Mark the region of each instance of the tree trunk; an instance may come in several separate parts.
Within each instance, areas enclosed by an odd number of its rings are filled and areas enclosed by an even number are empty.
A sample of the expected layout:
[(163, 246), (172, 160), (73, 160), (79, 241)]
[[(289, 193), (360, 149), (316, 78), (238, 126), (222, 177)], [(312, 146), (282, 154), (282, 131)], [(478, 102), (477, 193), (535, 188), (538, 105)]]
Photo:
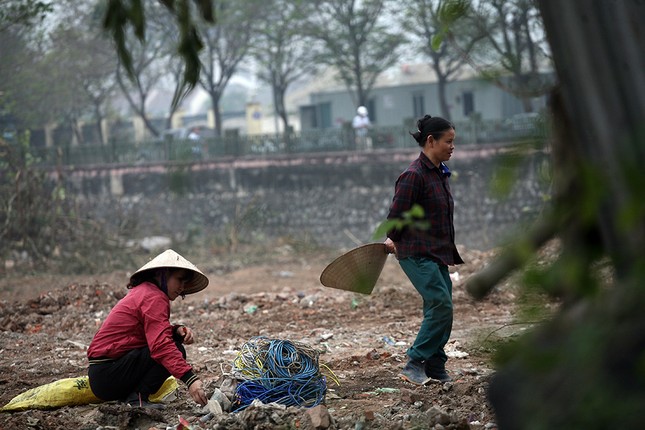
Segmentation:
[(75, 137), (76, 141), (76, 145), (82, 146), (85, 142), (84, 141), (84, 137), (81, 130), (78, 120), (76, 117), (74, 117), (70, 119), (70, 124), (73, 134)]
[(563, 145), (573, 145), (580, 158), (588, 161), (601, 177), (607, 188), (605, 208), (600, 212), (597, 220), (602, 232), (603, 243), (622, 271), (630, 271), (642, 252), (645, 241), (645, 217), (635, 218), (628, 229), (618, 227), (623, 209), (634, 208), (644, 215), (642, 203), (645, 199), (642, 183), (636, 185), (633, 178), (642, 178), (642, 168), (645, 163), (645, 148), (642, 131), (645, 118), (645, 80), (642, 75), (645, 68), (645, 3), (637, 0), (609, 1), (581, 1), (563, 2), (555, 0), (540, 0), (540, 7), (555, 61), (565, 109), (574, 127), (574, 142), (558, 142)]
[(223, 126), (219, 104), (219, 99), (214, 107), (213, 111), (215, 123), (216, 134), (219, 136), (223, 136), (224, 134)]
[(223, 136), (222, 123), (219, 104), (220, 98), (220, 94), (215, 91), (211, 91), (210, 94), (215, 123), (215, 132), (217, 136)]
[(439, 102), (440, 106), (441, 114), (443, 118), (449, 121), (451, 120), (451, 115), (447, 99), (446, 90), (446, 84), (447, 84), (445, 76), (438, 73), (437, 72), (438, 80), (437, 84), (438, 86)]
[(103, 132), (102, 122), (103, 120), (103, 115), (102, 117), (100, 106), (99, 106), (95, 104), (94, 109), (95, 107), (95, 116), (96, 120), (97, 134), (99, 142), (99, 144), (103, 146), (107, 143)]
[[(562, 251), (558, 261), (549, 267), (549, 274), (559, 286), (570, 280), (571, 268), (584, 273), (575, 276), (573, 301), (567, 300), (552, 320), (537, 328), (518, 343), (515, 351), (492, 379), (489, 393), (500, 430), (530, 428), (587, 428), (642, 428), (642, 406), (645, 402), (645, 378), (641, 367), (645, 345), (645, 281), (643, 247), (645, 239), (645, 180), (642, 173), (645, 157), (643, 125), (645, 121), (645, 26), (642, 19), (645, 14), (645, 3), (638, 0), (611, 1), (607, 0), (538, 0), (555, 63), (560, 85), (552, 102), (554, 126), (558, 132), (553, 140), (555, 194), (553, 223), (562, 241)], [(610, 259), (603, 263), (614, 269), (614, 281), (610, 288), (589, 291), (593, 264), (603, 250)], [(557, 263), (570, 266), (568, 272), (558, 268)]]
[[(288, 131), (289, 127), (288, 117), (286, 108), (285, 103), (285, 98), (286, 88), (285, 86), (274, 83), (273, 88), (273, 95), (275, 111), (283, 123), (283, 128), (285, 135)], [(278, 133), (278, 130), (275, 131)]]
[(154, 137), (158, 137), (160, 134), (151, 121), (146, 112), (143, 108), (142, 110), (141, 108), (140, 115), (144, 122), (144, 124)]

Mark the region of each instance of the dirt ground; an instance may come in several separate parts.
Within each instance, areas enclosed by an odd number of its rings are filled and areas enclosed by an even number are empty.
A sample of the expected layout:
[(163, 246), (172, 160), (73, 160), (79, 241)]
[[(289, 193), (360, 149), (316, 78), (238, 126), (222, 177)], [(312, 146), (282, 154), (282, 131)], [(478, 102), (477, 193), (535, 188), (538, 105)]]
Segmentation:
[[(523, 328), (512, 325), (516, 287), (510, 280), (481, 302), (474, 301), (464, 290), (464, 281), (493, 257), (494, 253), (460, 249), (467, 264), (452, 269), (455, 315), (452, 336), (447, 348), (449, 359), (447, 366), (454, 382), (416, 387), (397, 376), (406, 359), (405, 351), (414, 339), (421, 320), (421, 300), (391, 255), (373, 293), (368, 296), (322, 287), (318, 279), (325, 266), (343, 252), (337, 251), (296, 251), (287, 244), (270, 253), (271, 257), (249, 261), (239, 257), (216, 257), (195, 261), (212, 281), (207, 290), (172, 303), (172, 322), (189, 325), (197, 334), (197, 343), (186, 347), (189, 361), (204, 381), (209, 395), (229, 377), (234, 358), (244, 343), (257, 336), (301, 342), (320, 350), (319, 360), (333, 372), (339, 384), (328, 378), (325, 404), (314, 411), (303, 408), (251, 407), (236, 413), (225, 413), (202, 424), (205, 429), (297, 429), (326, 428), (341, 429), (390, 428), (411, 429), (496, 429), (494, 415), (486, 400), (486, 387), (492, 372), (491, 351), (484, 339), (511, 336)], [(0, 288), (4, 296), (0, 304), (0, 406), (25, 390), (60, 379), (85, 375), (87, 364), (85, 350), (96, 330), (116, 301), (124, 295), (128, 273), (124, 272), (92, 277), (2, 277)], [(164, 410), (152, 411), (126, 407), (117, 402), (0, 414), (0, 429), (50, 429), (177, 428), (180, 417), (194, 423), (206, 412), (191, 401), (183, 384)]]

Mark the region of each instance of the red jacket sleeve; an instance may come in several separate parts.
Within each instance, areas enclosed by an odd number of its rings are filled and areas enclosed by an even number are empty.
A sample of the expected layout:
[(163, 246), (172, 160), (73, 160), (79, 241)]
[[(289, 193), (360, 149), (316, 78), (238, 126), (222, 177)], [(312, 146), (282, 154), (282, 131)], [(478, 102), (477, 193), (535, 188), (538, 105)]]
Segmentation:
[(187, 373), (192, 370), (191, 366), (185, 360), (173, 341), (173, 330), (169, 320), (170, 314), (170, 304), (167, 298), (161, 293), (148, 296), (141, 304), (140, 309), (146, 339), (152, 358), (163, 366), (175, 377), (180, 379)]

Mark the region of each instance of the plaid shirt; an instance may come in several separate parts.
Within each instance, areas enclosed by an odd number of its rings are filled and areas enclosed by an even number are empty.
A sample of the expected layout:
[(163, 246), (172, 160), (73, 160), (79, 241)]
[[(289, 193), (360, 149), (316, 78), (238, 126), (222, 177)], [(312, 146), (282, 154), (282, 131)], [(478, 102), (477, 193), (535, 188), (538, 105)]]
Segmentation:
[(403, 213), (409, 211), (415, 203), (423, 207), (424, 215), (423, 221), (430, 223), (427, 229), (414, 228), (413, 225), (389, 231), (387, 235), (396, 245), (398, 259), (413, 257), (427, 258), (444, 265), (452, 265), (464, 263), (455, 246), (455, 235), (453, 221), (454, 202), (450, 190), (448, 179), (450, 172), (447, 166), (442, 163), (439, 169), (422, 152), (398, 178), (395, 187), (395, 192), (387, 219), (403, 219)]

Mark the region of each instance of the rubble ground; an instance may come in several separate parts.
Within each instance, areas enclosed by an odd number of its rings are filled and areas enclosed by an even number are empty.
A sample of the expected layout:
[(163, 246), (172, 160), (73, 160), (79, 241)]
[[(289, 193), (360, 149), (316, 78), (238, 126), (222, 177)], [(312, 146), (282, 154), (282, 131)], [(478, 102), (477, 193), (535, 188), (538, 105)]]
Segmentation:
[[(217, 416), (203, 424), (204, 428), (221, 429), (325, 428), (342, 429), (377, 428), (496, 429), (494, 415), (486, 399), (487, 383), (492, 373), (492, 350), (483, 339), (510, 336), (523, 328), (513, 324), (515, 289), (511, 281), (499, 287), (483, 301), (475, 301), (464, 291), (464, 281), (488, 262), (495, 253), (459, 249), (467, 264), (451, 268), (455, 312), (452, 336), (446, 350), (450, 358), (446, 366), (454, 382), (419, 387), (403, 381), (397, 374), (405, 363), (407, 348), (413, 341), (421, 320), (421, 300), (393, 257), (389, 257), (374, 292), (369, 296), (323, 287), (318, 280), (321, 272), (340, 252), (297, 252), (285, 245), (265, 261), (246, 262), (220, 258), (198, 265), (211, 279), (207, 290), (172, 303), (171, 322), (189, 325), (196, 333), (196, 343), (186, 346), (189, 361), (205, 383), (207, 395), (231, 376), (232, 363), (241, 346), (255, 335), (301, 342), (320, 350), (319, 360), (337, 377), (338, 385), (329, 377), (324, 406), (316, 408), (281, 408), (270, 405)], [(101, 276), (4, 278), (0, 284), (4, 296), (0, 304), (0, 405), (29, 389), (64, 378), (86, 375), (86, 349), (100, 324), (117, 300), (126, 294), (127, 272)], [(141, 410), (112, 402), (55, 409), (0, 413), (0, 428), (68, 429), (153, 428), (176, 428), (180, 418), (193, 422), (207, 413), (190, 399), (184, 385), (180, 385), (176, 399), (169, 401), (165, 410)]]

